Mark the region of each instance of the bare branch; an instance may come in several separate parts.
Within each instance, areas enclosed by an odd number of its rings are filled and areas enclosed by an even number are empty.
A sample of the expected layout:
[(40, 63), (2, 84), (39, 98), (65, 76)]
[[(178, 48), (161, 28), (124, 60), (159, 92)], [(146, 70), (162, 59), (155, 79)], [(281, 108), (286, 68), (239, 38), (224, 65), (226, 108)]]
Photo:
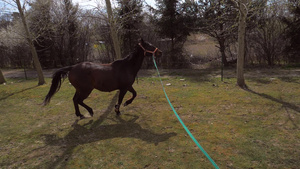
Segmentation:
[[(14, 7), (17, 8), (16, 3), (16, 1), (14, 0), (1, 0), (1, 1)], [(10, 2), (13, 1), (15, 3)]]

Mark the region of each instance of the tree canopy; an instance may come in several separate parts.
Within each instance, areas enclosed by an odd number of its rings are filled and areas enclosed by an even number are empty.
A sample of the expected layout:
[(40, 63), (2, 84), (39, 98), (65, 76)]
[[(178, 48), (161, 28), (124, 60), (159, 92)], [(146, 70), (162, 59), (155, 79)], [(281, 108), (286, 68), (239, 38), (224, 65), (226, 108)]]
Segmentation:
[[(83, 8), (69, 0), (34, 0), (32, 1), (25, 1), (24, 14), (33, 39), (33, 43), (40, 61), (43, 68), (59, 67), (73, 64), (84, 61), (91, 61), (107, 63), (117, 59), (114, 41), (112, 37), (116, 36), (119, 41), (122, 57), (126, 56), (133, 48), (140, 36), (164, 49), (164, 56), (161, 60), (162, 67), (173, 68), (187, 67), (191, 61), (185, 50), (184, 44), (191, 34), (202, 34), (210, 36), (214, 41), (218, 50), (215, 57), (220, 59), (227, 67), (237, 59), (239, 9), (234, 0), (199, 0), (195, 1), (161, 0), (156, 0), (156, 6), (150, 6), (140, 0), (120, 0), (112, 7), (113, 23), (109, 19), (105, 5), (99, 4), (92, 9)], [(270, 65), (268, 66), (299, 63), (300, 8), (298, 0), (251, 0), (247, 9), (245, 39), (245, 65)], [(0, 19), (0, 67), (33, 67), (29, 46), (24, 38), (25, 32), (18, 12), (12, 12), (8, 14), (1, 14)], [(0, 0), (5, 3), (9, 1)], [(114, 36), (110, 35), (115, 32)]]

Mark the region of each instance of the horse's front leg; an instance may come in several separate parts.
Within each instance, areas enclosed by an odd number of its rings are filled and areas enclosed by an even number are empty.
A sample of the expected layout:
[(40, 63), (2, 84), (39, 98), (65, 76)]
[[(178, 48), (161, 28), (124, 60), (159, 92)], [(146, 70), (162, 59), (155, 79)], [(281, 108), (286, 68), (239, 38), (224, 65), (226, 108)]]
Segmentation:
[(118, 103), (119, 104), (115, 105), (115, 109), (116, 115), (120, 115), (121, 114), (119, 108), (120, 110), (120, 104), (121, 106), (124, 97), (127, 91), (128, 90), (122, 89), (120, 89), (119, 97), (118, 102)]
[(127, 90), (130, 91), (132, 93), (132, 97), (124, 103), (124, 106), (126, 106), (132, 103), (132, 102), (135, 98), (137, 94), (133, 87), (132, 86)]

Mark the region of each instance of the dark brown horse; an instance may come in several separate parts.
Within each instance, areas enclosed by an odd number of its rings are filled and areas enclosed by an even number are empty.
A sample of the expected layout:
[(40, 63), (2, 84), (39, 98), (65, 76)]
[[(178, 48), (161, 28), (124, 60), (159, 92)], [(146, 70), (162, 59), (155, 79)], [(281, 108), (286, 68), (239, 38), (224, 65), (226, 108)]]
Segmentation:
[(125, 94), (128, 90), (132, 93), (132, 97), (124, 103), (124, 106), (130, 105), (136, 96), (136, 92), (132, 86), (134, 82), (138, 72), (141, 67), (144, 57), (153, 55), (158, 57), (162, 55), (162, 52), (157, 48), (146, 42), (141, 39), (135, 48), (134, 52), (133, 52), (125, 58), (120, 60), (117, 60), (109, 64), (101, 64), (89, 62), (85, 62), (81, 63), (75, 65), (62, 68), (56, 71), (53, 75), (52, 83), (49, 91), (44, 100), (44, 105), (47, 105), (50, 101), (51, 97), (59, 90), (63, 79), (64, 79), (68, 76), (70, 83), (76, 88), (76, 92), (73, 98), (75, 109), (75, 114), (82, 119), (85, 117), (79, 112), (79, 105), (83, 106), (89, 112), (92, 117), (94, 113), (92, 109), (83, 102), (87, 98), (94, 88), (104, 92), (110, 92), (115, 90), (119, 90), (119, 97), (117, 105), (115, 107), (115, 111), (117, 115), (121, 115), (119, 109)]

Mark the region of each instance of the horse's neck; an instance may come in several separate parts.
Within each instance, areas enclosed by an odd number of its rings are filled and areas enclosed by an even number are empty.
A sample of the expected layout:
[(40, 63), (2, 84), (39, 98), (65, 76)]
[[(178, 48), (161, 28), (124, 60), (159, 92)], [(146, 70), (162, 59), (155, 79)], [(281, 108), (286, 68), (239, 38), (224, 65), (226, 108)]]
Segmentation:
[(131, 65), (130, 70), (131, 68), (133, 72), (136, 76), (138, 72), (142, 65), (144, 57), (144, 54), (143, 53), (139, 53), (137, 50), (136, 52), (132, 53), (132, 56), (129, 62), (131, 63)]

